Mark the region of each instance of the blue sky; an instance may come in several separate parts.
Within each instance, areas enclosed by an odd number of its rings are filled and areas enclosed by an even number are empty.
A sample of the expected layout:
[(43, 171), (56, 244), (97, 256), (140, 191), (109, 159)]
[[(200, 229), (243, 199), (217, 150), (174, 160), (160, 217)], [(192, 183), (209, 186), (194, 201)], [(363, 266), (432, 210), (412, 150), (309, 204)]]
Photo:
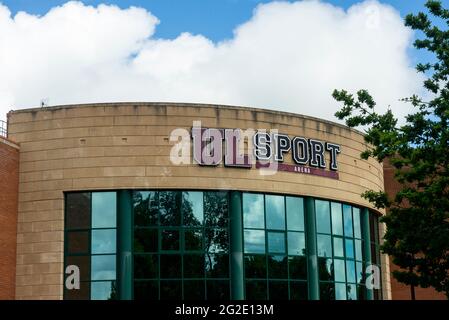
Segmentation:
[[(43, 99), (50, 105), (75, 103), (126, 101), (170, 101), (244, 105), (300, 113), (336, 121), (334, 114), (336, 106), (331, 94), (334, 88), (350, 90), (367, 89), (376, 97), (381, 112), (390, 106), (400, 118), (409, 112), (400, 99), (414, 94), (421, 94), (423, 78), (417, 74), (414, 67), (418, 61), (428, 61), (431, 57), (421, 50), (415, 50), (412, 46), (414, 34), (404, 27), (403, 20), (406, 14), (425, 11), (424, 0), (386, 0), (378, 2), (347, 0), (297, 1), (274, 2), (265, 0), (87, 0), (66, 4), (67, 0), (0, 0), (0, 91), (0, 120), (8, 110), (37, 106)], [(26, 12), (14, 19), (8, 18), (7, 9), (14, 18), (19, 11)], [(132, 6), (144, 9), (127, 9)]]
[[(232, 32), (235, 27), (250, 18), (253, 10), (257, 4), (271, 2), (268, 0), (112, 0), (82, 0), (83, 3), (91, 5), (97, 5), (101, 3), (117, 5), (122, 8), (126, 8), (130, 6), (137, 6), (145, 8), (151, 12), (161, 20), (161, 24), (156, 29), (156, 36), (164, 38), (173, 38), (185, 31), (197, 34), (201, 34), (215, 41), (223, 40), (232, 36)], [(63, 4), (68, 1), (64, 0), (0, 0), (4, 4), (10, 9), (13, 14), (19, 11), (25, 11), (29, 13), (43, 15), (52, 7)], [(392, 0), (379, 2), (389, 4), (396, 8), (403, 16), (411, 12), (418, 12), (424, 9), (423, 0)], [(323, 1), (342, 7), (346, 9), (355, 3), (361, 1), (349, 0), (331, 0), (329, 1)]]

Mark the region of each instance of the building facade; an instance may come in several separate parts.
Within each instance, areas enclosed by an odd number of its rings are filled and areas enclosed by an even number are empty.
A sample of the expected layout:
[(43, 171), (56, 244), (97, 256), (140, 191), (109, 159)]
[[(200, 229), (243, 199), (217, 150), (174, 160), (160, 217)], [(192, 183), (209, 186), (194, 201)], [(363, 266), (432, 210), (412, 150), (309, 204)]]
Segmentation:
[[(8, 114), (8, 140), (18, 158), (18, 210), (7, 215), (11, 221), (3, 225), (17, 228), (16, 245), (0, 246), (0, 251), (14, 247), (16, 258), (14, 266), (15, 286), (6, 290), (17, 299), (196, 299), (200, 300), (231, 299), (391, 299), (389, 259), (378, 251), (384, 229), (378, 220), (384, 212), (374, 209), (360, 194), (369, 189), (384, 190), (383, 166), (374, 160), (360, 160), (360, 153), (366, 148), (362, 134), (339, 124), (296, 114), (242, 107), (169, 103), (119, 103), (64, 106), (13, 111)], [(377, 267), (380, 283), (374, 288), (367, 287), (366, 267)]]

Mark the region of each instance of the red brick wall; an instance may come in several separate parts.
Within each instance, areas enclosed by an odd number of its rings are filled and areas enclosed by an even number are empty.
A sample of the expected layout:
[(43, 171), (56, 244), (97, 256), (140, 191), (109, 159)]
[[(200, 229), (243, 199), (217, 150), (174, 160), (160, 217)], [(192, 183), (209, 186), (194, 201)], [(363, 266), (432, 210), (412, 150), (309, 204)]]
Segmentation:
[[(384, 172), (385, 190), (390, 197), (393, 197), (400, 189), (400, 185), (394, 178), (394, 173), (395, 169), (386, 161), (384, 161)], [(398, 282), (391, 274), (391, 284), (392, 300), (411, 300), (411, 292), (410, 287)], [(415, 298), (418, 300), (446, 300), (445, 294), (436, 292), (433, 288), (426, 288), (426, 289), (417, 287), (419, 288), (415, 288)], [(390, 260), (390, 272), (395, 270), (399, 270), (399, 267), (393, 264), (391, 257)]]
[(15, 299), (15, 282), (17, 229), (18, 194), (19, 160), (19, 151), (14, 144), (0, 137), (0, 299)]

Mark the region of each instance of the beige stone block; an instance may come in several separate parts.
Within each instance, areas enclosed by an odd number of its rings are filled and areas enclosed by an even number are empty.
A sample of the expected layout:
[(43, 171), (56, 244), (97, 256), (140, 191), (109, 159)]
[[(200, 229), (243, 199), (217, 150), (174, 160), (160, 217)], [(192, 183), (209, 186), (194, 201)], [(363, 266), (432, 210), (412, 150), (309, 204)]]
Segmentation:
[(105, 168), (104, 169), (104, 176), (121, 176), (134, 177), (145, 176), (145, 167), (107, 167)]
[(51, 296), (61, 296), (63, 287), (62, 285), (38, 285), (32, 287), (32, 295), (36, 297)]
[(41, 243), (36, 243), (32, 244), (32, 252), (35, 253), (44, 253), (59, 252), (63, 252), (63, 242), (39, 242)]
[(17, 284), (16, 289), (16, 298), (20, 299), (22, 297), (28, 297), (32, 296), (33, 293), (32, 286), (18, 286)]

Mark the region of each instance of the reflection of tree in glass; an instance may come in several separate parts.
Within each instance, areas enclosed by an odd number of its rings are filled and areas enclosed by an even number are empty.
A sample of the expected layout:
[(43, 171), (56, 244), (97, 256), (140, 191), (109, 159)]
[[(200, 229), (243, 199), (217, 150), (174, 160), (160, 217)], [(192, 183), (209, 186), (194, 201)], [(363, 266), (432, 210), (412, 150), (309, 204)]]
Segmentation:
[[(182, 206), (181, 206), (183, 217), (183, 225), (186, 226), (198, 227), (202, 226), (203, 221), (198, 219), (198, 216), (195, 215), (193, 211), (194, 203), (193, 205), (193, 200), (190, 200), (188, 192), (183, 192), (182, 195)], [(199, 216), (203, 217), (203, 215), (202, 211), (199, 215)]]
[(136, 226), (157, 226), (158, 205), (157, 192), (133, 192), (133, 196), (134, 216)]
[(118, 298), (117, 288), (116, 281), (112, 281), (111, 284), (111, 288), (110, 297), (109, 295), (108, 300), (117, 300)]
[(322, 281), (333, 281), (333, 268), (332, 263), (330, 269), (328, 259), (319, 258), (318, 261), (319, 279)]

